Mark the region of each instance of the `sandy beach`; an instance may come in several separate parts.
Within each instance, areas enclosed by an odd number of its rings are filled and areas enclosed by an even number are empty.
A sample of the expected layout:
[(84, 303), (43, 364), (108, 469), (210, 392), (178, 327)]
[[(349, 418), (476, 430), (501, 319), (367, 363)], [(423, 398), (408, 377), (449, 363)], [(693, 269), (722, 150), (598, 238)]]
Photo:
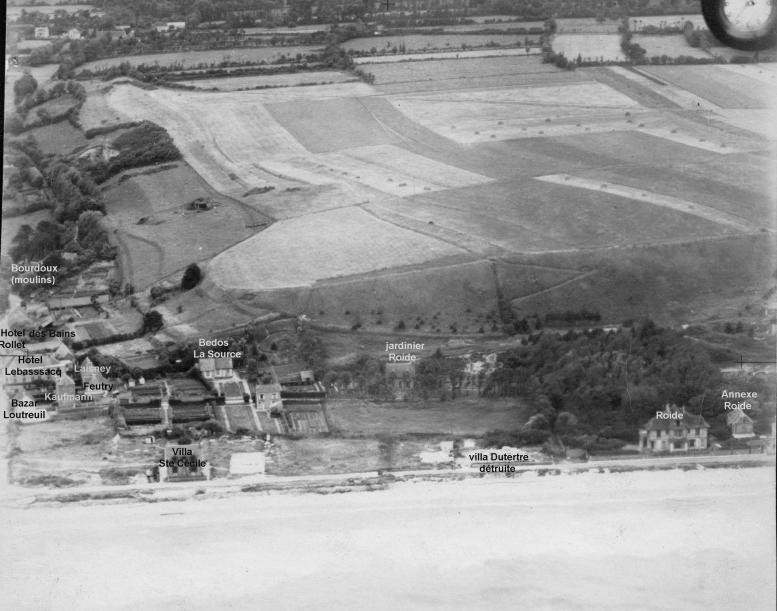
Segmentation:
[(445, 483), (402, 483), (383, 491), (328, 495), (250, 495), (202, 501), (3, 509), (2, 586), (9, 608), (18, 609), (357, 609), (523, 609), (770, 610), (775, 607), (775, 469), (763, 468), (569, 475), (475, 480)]

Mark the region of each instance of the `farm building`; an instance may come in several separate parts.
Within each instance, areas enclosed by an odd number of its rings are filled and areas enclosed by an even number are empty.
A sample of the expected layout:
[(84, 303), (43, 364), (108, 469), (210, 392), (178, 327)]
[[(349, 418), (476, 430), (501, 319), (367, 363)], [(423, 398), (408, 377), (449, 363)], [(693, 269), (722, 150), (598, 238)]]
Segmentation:
[(50, 36), (50, 30), (48, 26), (37, 26), (34, 30), (34, 39), (48, 39)]

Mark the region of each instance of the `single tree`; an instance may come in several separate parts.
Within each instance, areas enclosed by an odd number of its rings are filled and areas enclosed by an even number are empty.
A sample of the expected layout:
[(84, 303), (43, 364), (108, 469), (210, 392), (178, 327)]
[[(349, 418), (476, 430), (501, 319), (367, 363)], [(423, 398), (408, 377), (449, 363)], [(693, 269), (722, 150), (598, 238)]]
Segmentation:
[(19, 102), (28, 95), (33, 93), (37, 88), (38, 84), (36, 80), (29, 72), (25, 72), (14, 84), (14, 91), (16, 102)]
[(144, 332), (154, 332), (162, 328), (164, 323), (162, 315), (157, 310), (152, 310), (145, 313), (143, 317), (143, 328)]
[(186, 269), (181, 281), (181, 286), (182, 290), (190, 290), (198, 285), (202, 278), (202, 274), (200, 268), (196, 263), (191, 263)]

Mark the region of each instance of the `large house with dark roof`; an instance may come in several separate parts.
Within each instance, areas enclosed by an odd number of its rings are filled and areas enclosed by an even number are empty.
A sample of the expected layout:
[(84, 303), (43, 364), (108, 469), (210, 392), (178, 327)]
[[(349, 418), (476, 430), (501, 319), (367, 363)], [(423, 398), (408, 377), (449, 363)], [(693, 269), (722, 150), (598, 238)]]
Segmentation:
[(708, 435), (709, 425), (702, 416), (698, 416), (688, 412), (685, 407), (667, 404), (664, 409), (648, 422), (639, 432), (639, 445), (640, 451), (649, 452), (686, 452), (690, 450), (703, 450), (708, 448)]

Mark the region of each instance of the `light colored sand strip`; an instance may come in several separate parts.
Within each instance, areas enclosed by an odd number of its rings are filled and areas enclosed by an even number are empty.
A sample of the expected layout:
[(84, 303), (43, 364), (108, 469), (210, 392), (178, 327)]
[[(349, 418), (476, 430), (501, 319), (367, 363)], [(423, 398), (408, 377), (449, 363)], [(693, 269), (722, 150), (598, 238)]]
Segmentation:
[(424, 193), (491, 182), (488, 177), (435, 161), (391, 145), (376, 145), (349, 149), (341, 152), (264, 160), (259, 163), (264, 169), (278, 175), (308, 183), (321, 185), (336, 183), (361, 185), (396, 197), (407, 197)]
[(700, 149), (721, 154), (742, 153), (742, 149), (735, 148), (724, 143), (699, 138), (686, 133), (681, 133), (675, 129), (673, 134), (673, 130), (668, 128), (660, 128), (640, 128), (635, 130), (649, 135)]
[(741, 231), (749, 233), (758, 229), (743, 219), (718, 210), (677, 198), (627, 186), (608, 183), (598, 180), (573, 176), (565, 174), (555, 174), (535, 177), (535, 179), (556, 184), (601, 192), (672, 209), (699, 217), (720, 224), (729, 226)]

